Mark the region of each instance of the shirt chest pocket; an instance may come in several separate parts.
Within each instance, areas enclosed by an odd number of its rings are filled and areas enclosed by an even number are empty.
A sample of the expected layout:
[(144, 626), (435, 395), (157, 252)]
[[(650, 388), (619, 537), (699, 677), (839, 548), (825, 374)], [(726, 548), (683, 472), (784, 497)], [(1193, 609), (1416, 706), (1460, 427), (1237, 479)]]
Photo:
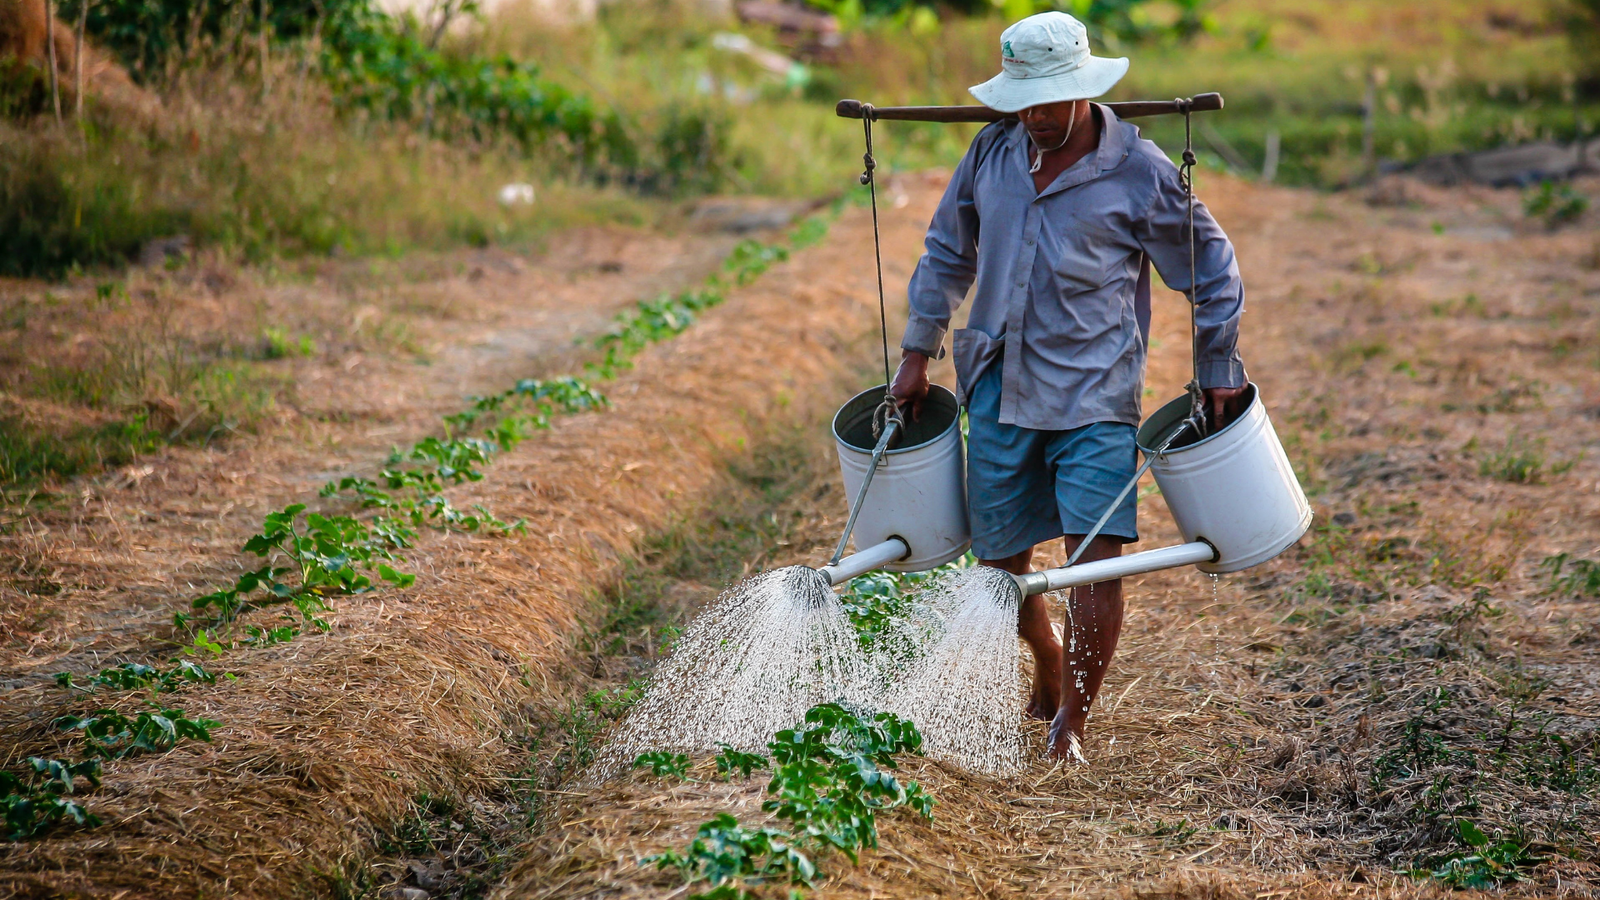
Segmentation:
[(1039, 253), (1035, 261), (1035, 275), (1048, 275), (1067, 298), (1076, 294), (1102, 291), (1125, 269), (1129, 250), (1126, 236), (1115, 233), (1104, 223), (1083, 216), (1066, 215), (1045, 218), (1040, 224), (1038, 239)]

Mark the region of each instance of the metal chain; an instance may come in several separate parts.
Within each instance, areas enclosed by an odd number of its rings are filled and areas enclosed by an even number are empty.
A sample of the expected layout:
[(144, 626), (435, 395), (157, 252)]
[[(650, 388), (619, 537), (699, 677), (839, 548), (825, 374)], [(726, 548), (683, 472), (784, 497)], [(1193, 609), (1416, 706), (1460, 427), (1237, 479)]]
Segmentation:
[(880, 311), (880, 329), (885, 379), (886, 402), (892, 402), (889, 390), (892, 380), (887, 339), (887, 321), (881, 257), (881, 245), (876, 197), (874, 172), (877, 164), (873, 155), (873, 135), (872, 126), (874, 111), (872, 104), (865, 102), (862, 106), (862, 118), (864, 127), (865, 151), (863, 158), (864, 170), (858, 181), (869, 188), (872, 216), (878, 299)]
[(1200, 340), (1197, 316), (1196, 251), (1194, 217), (1194, 205), (1195, 199), (1193, 181), (1196, 156), (1192, 148), (1191, 120), (1192, 99), (1178, 98), (1174, 101), (1184, 115), (1185, 142), (1180, 170), (1180, 183), (1185, 190), (1187, 206), (1187, 233), (1189, 248), (1189, 285), (1187, 290), (1191, 316), (1191, 350), (1193, 377), (1186, 387), (1191, 399), (1191, 420), (1198, 436), (1206, 437), (1205, 400), (1200, 381)]

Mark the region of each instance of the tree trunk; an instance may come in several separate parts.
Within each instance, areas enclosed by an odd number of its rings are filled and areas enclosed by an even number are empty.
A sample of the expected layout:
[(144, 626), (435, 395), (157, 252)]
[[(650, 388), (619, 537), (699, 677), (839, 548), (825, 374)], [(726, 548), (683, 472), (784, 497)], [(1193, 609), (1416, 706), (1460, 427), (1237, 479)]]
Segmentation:
[(84, 64), (83, 57), (87, 14), (90, 0), (80, 0), (80, 10), (75, 35), (75, 118), (81, 121), (83, 112), (84, 100)]
[(62, 122), (62, 116), (59, 91), (56, 46), (54, 38), (54, 5), (52, 0), (45, 0), (46, 28), (47, 58), (49, 69), (49, 79), (51, 98), (55, 117), (58, 124)]
[(269, 55), (269, 0), (260, 0), (260, 17), (258, 30), (261, 92), (263, 100), (267, 97), (269, 89), (269, 77), (268, 73)]

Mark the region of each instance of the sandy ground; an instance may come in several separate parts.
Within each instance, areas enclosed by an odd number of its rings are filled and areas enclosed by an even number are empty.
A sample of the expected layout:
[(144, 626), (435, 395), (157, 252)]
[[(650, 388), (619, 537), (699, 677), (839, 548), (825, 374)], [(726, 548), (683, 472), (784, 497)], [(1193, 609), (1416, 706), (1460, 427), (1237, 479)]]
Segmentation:
[[(1087, 770), (1034, 761), (1023, 777), (994, 783), (921, 760), (908, 768), (940, 801), (931, 824), (885, 816), (882, 846), (854, 867), (832, 858), (820, 897), (1408, 895), (1442, 890), (1392, 871), (1445, 845), (1457, 817), (1501, 833), (1522, 825), (1547, 858), (1512, 893), (1587, 897), (1600, 890), (1593, 788), (1564, 793), (1515, 774), (1552, 745), (1506, 723), (1535, 722), (1591, 765), (1600, 700), (1590, 664), (1600, 621), (1589, 602), (1550, 588), (1539, 563), (1553, 553), (1600, 556), (1600, 247), (1591, 222), (1549, 232), (1522, 219), (1515, 192), (1436, 192), (1401, 183), (1335, 197), (1204, 177), (1201, 193), (1236, 241), (1249, 293), (1242, 351), (1318, 511), (1318, 530), (1280, 560), (1215, 584), (1189, 571), (1132, 579), (1128, 627), (1092, 729)], [(772, 272), (609, 389), (617, 409), (567, 421), (500, 461), (485, 483), (459, 493), (530, 521), (526, 539), (439, 538), (419, 548), (417, 589), (342, 602), (334, 634), (227, 660), (241, 682), (186, 699), (208, 715), (238, 724), (221, 744), (112, 766), (99, 801), (114, 824), (21, 847), (0, 868), (15, 891), (41, 895), (337, 892), (337, 881), (307, 878), (313, 866), (355, 866), (419, 790), (447, 788), (485, 799), (518, 761), (507, 736), (567, 658), (591, 600), (641, 540), (708, 498), (760, 429), (781, 422), (822, 434), (827, 416), (874, 359), (865, 212), (849, 210), (825, 243)], [(80, 503), (19, 518), (3, 537), (6, 695), (0, 725), (9, 761), (52, 746), (45, 723), (69, 704), (40, 683), (52, 672), (161, 653), (157, 626), (190, 595), (238, 566), (231, 551), (268, 508), (308, 496), (329, 474), (375, 466), (374, 448), (419, 437), (450, 400), (509, 376), (559, 371), (562, 344), (636, 296), (603, 273), (548, 273), (533, 265), (551, 301), (513, 324), (501, 314), (525, 289), (494, 297), (492, 263), (444, 282), (468, 322), (430, 334), (447, 366), (468, 346), (485, 347), (452, 379), (387, 357), (362, 386), (301, 376), (309, 402), (395, 404), (378, 426), (322, 425), (214, 451), (175, 451), (151, 462), (148, 475), (85, 483)], [(755, 815), (763, 785), (627, 779), (600, 787), (561, 786), (495, 897), (683, 896), (677, 882), (639, 866), (643, 855), (683, 843), (718, 808)], [(826, 488), (826, 440), (803, 442), (820, 483), (773, 510), (806, 526), (761, 564), (812, 561), (839, 524), (841, 497)], [(941, 180), (905, 178), (885, 213), (886, 281), (900, 296)], [(1147, 400), (1174, 396), (1188, 376), (1182, 298), (1159, 296)], [(1374, 783), (1380, 759), (1401, 742), (1410, 722), (1463, 752), (1456, 762)], [(1146, 547), (1177, 537), (1157, 496), (1141, 510)], [(1537, 456), (1541, 473), (1529, 484), (1495, 477), (1509, 453)], [(574, 320), (560, 310), (599, 294), (612, 303)], [(688, 585), (689, 601), (710, 599), (716, 586)], [(614, 250), (672, 260), (672, 248)], [(1428, 712), (1443, 687), (1452, 713)], [(372, 749), (406, 747), (372, 767)]]

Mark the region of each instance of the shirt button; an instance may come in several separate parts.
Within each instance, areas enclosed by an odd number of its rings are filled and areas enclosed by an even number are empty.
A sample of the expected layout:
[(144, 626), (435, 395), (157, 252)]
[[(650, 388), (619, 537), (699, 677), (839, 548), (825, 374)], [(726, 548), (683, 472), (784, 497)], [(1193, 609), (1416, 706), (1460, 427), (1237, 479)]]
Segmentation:
[(1033, 238), (1029, 238), (1024, 241), (1027, 246), (1033, 246), (1035, 242)]

